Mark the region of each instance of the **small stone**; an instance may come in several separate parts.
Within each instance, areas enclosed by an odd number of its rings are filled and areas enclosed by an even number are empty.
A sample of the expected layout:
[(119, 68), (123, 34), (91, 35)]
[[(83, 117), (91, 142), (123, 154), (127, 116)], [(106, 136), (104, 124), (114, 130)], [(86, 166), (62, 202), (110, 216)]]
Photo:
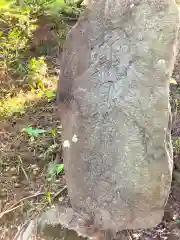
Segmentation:
[(33, 169), (33, 174), (36, 175), (37, 175), (38, 171), (35, 169)]
[(13, 185), (17, 188), (20, 187), (20, 184), (16, 183)]
[(16, 171), (16, 169), (17, 168), (13, 167), (11, 168), (10, 169), (11, 173), (12, 172)]
[(6, 168), (6, 171), (9, 171), (10, 167), (8, 165)]
[(60, 197), (58, 198), (59, 202), (62, 202), (64, 198), (65, 197)]
[(70, 147), (70, 143), (69, 140), (65, 140), (63, 143), (63, 147), (65, 148), (69, 148)]
[(72, 140), (75, 144), (78, 140), (77, 136), (75, 134), (72, 139)]
[(31, 167), (32, 168), (36, 168), (38, 166), (36, 164), (32, 164)]
[(55, 183), (60, 183), (61, 181), (61, 179), (57, 179), (56, 178)]

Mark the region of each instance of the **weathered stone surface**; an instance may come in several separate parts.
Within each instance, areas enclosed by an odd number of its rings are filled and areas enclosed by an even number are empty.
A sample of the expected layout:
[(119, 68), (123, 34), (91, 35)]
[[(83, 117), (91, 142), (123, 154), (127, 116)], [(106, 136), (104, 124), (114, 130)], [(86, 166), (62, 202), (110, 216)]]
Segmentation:
[[(59, 239), (68, 240), (82, 240), (88, 237), (88, 239), (93, 240), (104, 240), (99, 237), (103, 236), (104, 232), (100, 232), (99, 233), (97, 229), (89, 229), (89, 232), (83, 232), (84, 228), (80, 229), (79, 222), (81, 222), (82, 218), (80, 218), (79, 214), (74, 212), (72, 208), (69, 208), (64, 206), (60, 206), (56, 205), (55, 207), (50, 209), (43, 213), (37, 218), (31, 221), (25, 229), (26, 230), (22, 231), (17, 240), (34, 240), (35, 238), (45, 240)], [(123, 240), (126, 240), (124, 235), (123, 233), (119, 236), (124, 236)], [(112, 238), (107, 238), (107, 240), (109, 240)]]
[(116, 231), (123, 229), (151, 228), (158, 224), (163, 217), (165, 204), (169, 193), (171, 182), (173, 161), (171, 139), (171, 112), (169, 100), (169, 85), (168, 81), (173, 69), (176, 52), (177, 37), (179, 28), (179, 15), (177, 7), (173, 0), (158, 0), (148, 1), (136, 0), (132, 1), (118, 0), (99, 0), (92, 4), (90, 9), (87, 9), (78, 22), (70, 31), (62, 59), (60, 80), (58, 87), (58, 99), (60, 106), (60, 111), (63, 127), (64, 151), (64, 159), (68, 190), (73, 210), (80, 215), (87, 214), (97, 228), (102, 229)]

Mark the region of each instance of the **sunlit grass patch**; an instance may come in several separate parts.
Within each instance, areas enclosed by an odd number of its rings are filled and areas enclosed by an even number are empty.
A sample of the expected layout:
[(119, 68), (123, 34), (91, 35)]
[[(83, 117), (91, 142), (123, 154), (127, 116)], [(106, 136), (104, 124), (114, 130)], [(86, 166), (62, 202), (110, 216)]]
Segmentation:
[(4, 99), (3, 98), (0, 102), (0, 119), (1, 119), (12, 116), (15, 113), (24, 114), (26, 108), (31, 106), (41, 99), (44, 98), (48, 99), (46, 100), (48, 101), (52, 100), (55, 96), (55, 88), (56, 88), (55, 84), (56, 83), (52, 84), (51, 88), (46, 89), (42, 90), (38, 90), (23, 92), (18, 93), (15, 97), (11, 97)]

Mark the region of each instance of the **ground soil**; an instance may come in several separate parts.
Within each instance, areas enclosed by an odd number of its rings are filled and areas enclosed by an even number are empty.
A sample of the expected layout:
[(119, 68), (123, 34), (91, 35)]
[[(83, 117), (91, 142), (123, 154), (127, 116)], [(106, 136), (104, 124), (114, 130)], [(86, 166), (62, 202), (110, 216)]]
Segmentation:
[[(60, 145), (61, 137), (61, 125), (57, 114), (57, 110), (53, 103), (42, 101), (33, 106), (33, 107), (26, 110), (25, 114), (21, 115), (16, 114), (11, 118), (0, 123), (0, 187), (0, 212), (4, 212), (12, 207), (16, 207), (16, 202), (19, 207), (11, 212), (2, 216), (0, 213), (0, 239), (11, 239), (17, 231), (18, 226), (29, 217), (43, 210), (50, 205), (49, 204), (45, 197), (48, 192), (56, 193), (65, 185), (64, 176), (59, 176), (54, 180), (48, 181), (48, 164), (53, 162), (53, 160), (58, 159), (59, 163), (62, 161), (59, 150), (50, 153), (48, 157), (42, 156), (50, 147), (54, 145), (54, 141), (58, 145)], [(25, 133), (21, 132), (24, 127), (31, 126), (34, 128), (43, 129), (49, 131), (33, 140)], [(36, 197), (32, 197), (27, 201), (17, 202), (22, 198), (33, 195), (38, 193), (44, 193)], [(55, 137), (52, 138), (51, 129), (59, 129), (57, 132)]]

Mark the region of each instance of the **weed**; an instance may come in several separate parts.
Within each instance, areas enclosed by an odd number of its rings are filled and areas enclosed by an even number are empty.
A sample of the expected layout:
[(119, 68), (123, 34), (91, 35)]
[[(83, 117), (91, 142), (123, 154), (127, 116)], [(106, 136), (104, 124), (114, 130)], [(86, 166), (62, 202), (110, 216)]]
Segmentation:
[(48, 160), (53, 161), (54, 157), (58, 151), (59, 147), (60, 146), (56, 143), (51, 145), (50, 145), (47, 150), (43, 152), (43, 153), (39, 155), (39, 159), (40, 158), (44, 160)]
[(51, 193), (49, 192), (47, 192), (45, 198), (51, 206), (52, 203), (51, 196)]
[(37, 59), (35, 58), (30, 59), (29, 63), (28, 64), (28, 82), (31, 89), (42, 89), (40, 90), (45, 91), (45, 85), (47, 81), (48, 77), (48, 70), (47, 65), (45, 61), (45, 58), (42, 56)]
[(48, 176), (48, 181), (51, 181), (55, 179), (57, 175), (64, 172), (64, 164), (51, 164), (51, 165), (48, 169), (48, 174), (49, 178)]
[[(32, 210), (33, 201), (29, 206), (23, 204), (21, 211), (21, 215), (25, 210), (32, 218), (33, 212), (38, 213), (48, 204), (52, 205), (53, 197), (49, 190), (51, 187), (56, 188), (55, 184), (46, 185), (44, 177), (48, 175), (50, 180), (55, 180), (58, 175), (64, 173), (64, 165), (61, 161), (61, 152), (57, 136), (60, 137), (61, 133), (61, 126), (58, 132), (58, 129), (52, 128), (56, 123), (49, 124), (52, 129), (48, 130), (43, 129), (45, 125), (41, 125), (41, 121), (36, 121), (29, 115), (35, 113), (30, 109), (36, 106), (33, 104), (43, 98), (49, 102), (53, 100), (56, 96), (55, 91), (57, 79), (57, 73), (56, 68), (59, 68), (57, 61), (69, 28), (65, 20), (72, 17), (76, 19), (80, 11), (74, 4), (65, 3), (63, 0), (0, 0), (0, 80), (2, 84), (2, 91), (0, 103), (0, 120), (4, 120), (8, 119), (7, 124), (2, 123), (2, 139), (1, 148), (2, 156), (0, 160), (0, 171), (6, 175), (10, 169), (10, 179), (14, 182), (9, 187), (7, 183), (3, 183), (2, 191), (5, 192), (5, 197), (8, 201), (10, 192), (15, 192), (16, 187), (20, 188), (25, 192), (36, 188), (34, 185), (37, 179), (37, 186), (46, 189), (46, 203), (43, 202)], [(40, 168), (46, 164), (45, 159), (52, 167), (46, 172), (46, 167), (42, 169)], [(53, 104), (48, 104), (48, 111), (46, 120), (50, 123), (51, 117), (49, 119), (49, 107), (51, 108)], [(12, 225), (9, 221), (6, 221), (7, 229)], [(10, 121), (16, 126), (13, 131)], [(23, 130), (21, 124), (24, 124), (24, 120), (26, 122)], [(35, 168), (36, 164), (40, 164), (40, 166)], [(28, 182), (27, 188), (25, 188), (26, 182)], [(38, 111), (42, 108), (38, 106)], [(4, 240), (8, 237), (3, 236)], [(18, 132), (20, 127), (21, 133)], [(12, 189), (9, 192), (8, 188)], [(34, 125), (39, 127), (32, 127)]]
[[(45, 60), (44, 56), (39, 56), (39, 58), (31, 58), (30, 61), (27, 61), (28, 52), (31, 46), (31, 41), (33, 37), (34, 31), (38, 28), (37, 23), (39, 18), (43, 16), (51, 19), (49, 20), (56, 23), (56, 36), (54, 36), (54, 45), (57, 48), (61, 48), (64, 41), (66, 37), (67, 32), (69, 29), (68, 25), (63, 21), (63, 16), (75, 16), (79, 15), (80, 11), (74, 4), (67, 3), (63, 0), (24, 0), (18, 1), (10, 0), (8, 1), (0, 0), (0, 21), (1, 25), (0, 34), (0, 70), (3, 74), (5, 80), (18, 79), (27, 79), (31, 87), (43, 89), (45, 79), (48, 78), (48, 69)], [(40, 48), (44, 46), (41, 43), (39, 47)], [(51, 50), (47, 51), (51, 53)]]
[(174, 143), (174, 145), (173, 143), (176, 154), (180, 154), (180, 138), (177, 138)]
[(46, 98), (47, 96), (48, 102), (49, 102), (53, 100), (56, 96), (55, 92), (52, 90), (46, 90), (45, 93)]
[(56, 131), (57, 132), (55, 128), (54, 127), (51, 131), (53, 137), (57, 136), (56, 135)]
[(0, 0), (0, 12), (1, 16), (0, 19), (1, 24), (0, 39), (0, 70), (4, 72), (6, 80), (14, 75), (21, 74), (18, 71), (24, 72), (24, 69), (21, 58), (22, 58), (22, 52), (27, 51), (28, 45), (28, 41), (32, 36), (33, 32), (36, 28), (36, 18), (31, 19), (30, 14), (30, 9), (27, 7), (21, 8), (15, 5), (13, 1), (4, 1)]
[(12, 112), (17, 113), (19, 113), (21, 115), (25, 113), (25, 109), (23, 108), (17, 107), (19, 108), (14, 108), (16, 109), (12, 110)]
[(55, 170), (56, 174), (58, 174), (64, 172), (64, 164), (56, 164), (55, 166)]
[(31, 127), (25, 127), (27, 128), (23, 128), (22, 131), (22, 132), (26, 132), (29, 136), (37, 137), (37, 136), (46, 132), (46, 130), (42, 129), (34, 129)]
[(44, 6), (44, 13), (48, 16), (55, 16), (57, 18), (59, 16), (64, 17), (62, 16), (77, 17), (80, 13), (80, 9), (75, 6), (76, 5), (70, 2), (66, 2), (63, 0), (55, 0), (53, 1), (47, 1), (45, 5)]

